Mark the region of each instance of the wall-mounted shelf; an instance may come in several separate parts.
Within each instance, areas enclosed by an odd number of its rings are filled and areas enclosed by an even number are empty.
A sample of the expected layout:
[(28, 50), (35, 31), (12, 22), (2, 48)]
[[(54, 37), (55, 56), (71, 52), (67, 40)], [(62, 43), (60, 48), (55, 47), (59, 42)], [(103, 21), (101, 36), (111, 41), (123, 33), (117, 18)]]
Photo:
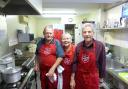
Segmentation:
[(117, 28), (101, 28), (100, 31), (105, 31), (103, 32), (112, 31), (128, 31), (128, 27), (121, 27)]

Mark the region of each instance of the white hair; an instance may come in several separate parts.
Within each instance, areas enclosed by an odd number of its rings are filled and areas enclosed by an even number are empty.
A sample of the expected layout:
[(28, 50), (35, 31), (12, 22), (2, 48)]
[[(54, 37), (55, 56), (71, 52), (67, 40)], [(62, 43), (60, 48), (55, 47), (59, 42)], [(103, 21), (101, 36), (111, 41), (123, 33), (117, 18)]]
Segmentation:
[(46, 30), (49, 29), (53, 29), (53, 25), (49, 25), (45, 26), (45, 27), (43, 31), (43, 34), (45, 34)]
[(91, 27), (92, 31), (94, 31), (94, 24), (92, 23), (86, 23), (82, 24), (82, 32), (84, 28), (85, 29), (87, 27)]
[(63, 33), (61, 37), (62, 39), (64, 35), (65, 37), (65, 35), (69, 37), (72, 43), (72, 37), (70, 33), (66, 32), (67, 33)]

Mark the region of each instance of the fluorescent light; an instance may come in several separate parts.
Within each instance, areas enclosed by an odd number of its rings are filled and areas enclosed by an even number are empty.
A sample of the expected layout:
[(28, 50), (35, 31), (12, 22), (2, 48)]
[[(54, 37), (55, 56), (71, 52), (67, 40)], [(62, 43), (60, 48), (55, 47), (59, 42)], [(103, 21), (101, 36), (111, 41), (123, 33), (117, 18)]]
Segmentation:
[(74, 14), (70, 15), (72, 14), (68, 15), (63, 14), (65, 15), (61, 14), (55, 14), (57, 15), (53, 14), (43, 14), (42, 17), (46, 17), (51, 18), (49, 17), (53, 18), (57, 18), (68, 17), (73, 17), (77, 15), (72, 15)]
[(45, 13), (50, 14), (72, 14), (77, 12), (73, 10), (63, 10), (59, 11), (57, 10), (55, 11), (43, 11), (43, 14), (47, 14)]
[(77, 15), (77, 13), (73, 10), (68, 10), (70, 11), (66, 10), (63, 11), (64, 10), (62, 10), (60, 11), (43, 11), (42, 16), (45, 17), (57, 18), (66, 17), (73, 17)]

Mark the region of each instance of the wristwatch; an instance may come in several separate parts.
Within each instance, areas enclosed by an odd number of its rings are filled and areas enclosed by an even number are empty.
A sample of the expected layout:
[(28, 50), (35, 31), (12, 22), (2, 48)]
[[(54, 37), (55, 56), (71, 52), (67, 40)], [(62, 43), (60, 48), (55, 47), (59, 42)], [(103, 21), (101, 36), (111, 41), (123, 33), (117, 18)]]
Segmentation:
[(102, 83), (103, 83), (103, 78), (100, 78), (99, 82)]

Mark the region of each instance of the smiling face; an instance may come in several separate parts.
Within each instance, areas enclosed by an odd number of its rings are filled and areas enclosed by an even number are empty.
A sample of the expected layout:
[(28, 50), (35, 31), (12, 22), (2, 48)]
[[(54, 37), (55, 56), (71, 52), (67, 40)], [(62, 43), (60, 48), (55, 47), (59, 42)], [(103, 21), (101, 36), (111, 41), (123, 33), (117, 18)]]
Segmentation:
[(72, 42), (72, 38), (70, 34), (68, 33), (64, 34), (62, 36), (62, 45), (65, 47), (71, 46), (70, 45)]
[(47, 26), (44, 30), (44, 37), (47, 41), (51, 41), (53, 39), (54, 33), (53, 29), (48, 27)]
[(94, 33), (93, 30), (94, 29), (90, 26), (92, 25), (87, 25), (83, 27), (82, 31), (82, 35), (85, 41), (85, 42), (89, 42), (92, 41)]

